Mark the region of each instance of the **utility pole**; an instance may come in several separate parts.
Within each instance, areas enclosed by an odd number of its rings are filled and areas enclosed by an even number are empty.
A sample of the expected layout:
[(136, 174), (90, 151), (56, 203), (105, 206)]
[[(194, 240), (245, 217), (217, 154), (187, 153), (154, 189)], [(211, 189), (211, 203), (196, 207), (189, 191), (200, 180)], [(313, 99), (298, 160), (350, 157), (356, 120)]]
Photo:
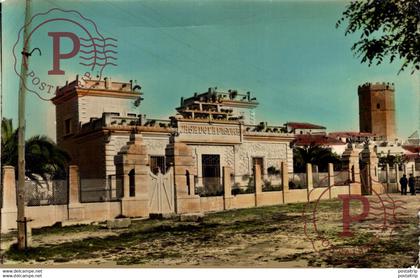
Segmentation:
[[(2, 122), (3, 120), (3, 116), (2, 111), (3, 113), (2, 107), (3, 103), (2, 102), (2, 96), (3, 92), (2, 87), (2, 79), (3, 75), (2, 66), (2, 19), (2, 4), (0, 1), (0, 118)], [(2, 217), (0, 212), (0, 264), (3, 264), (3, 251), (1, 248), (2, 240), (1, 236), (2, 224)], [(0, 159), (0, 186), (4, 186), (2, 184), (2, 164)], [(2, 138), (0, 135), (0, 155), (2, 150), (1, 146), (2, 142)]]
[(17, 217), (18, 239), (18, 249), (21, 250), (25, 249), (27, 244), (25, 208), (25, 152), (25, 108), (26, 86), (26, 79), (28, 67), (28, 54), (29, 48), (28, 31), (29, 27), (28, 25), (30, 17), (30, 0), (26, 0), (25, 5), (25, 18), (23, 38), (23, 46), (21, 67), (18, 102), (18, 123), (19, 121), (18, 130), (18, 185), (17, 208)]

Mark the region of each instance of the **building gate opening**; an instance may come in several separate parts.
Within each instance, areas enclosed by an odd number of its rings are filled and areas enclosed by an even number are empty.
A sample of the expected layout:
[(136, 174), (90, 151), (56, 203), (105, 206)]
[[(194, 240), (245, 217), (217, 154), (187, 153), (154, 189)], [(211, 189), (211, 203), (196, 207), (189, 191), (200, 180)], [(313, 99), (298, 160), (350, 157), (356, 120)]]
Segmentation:
[(205, 192), (215, 192), (219, 190), (221, 184), (220, 165), (220, 155), (215, 155), (203, 154), (202, 157), (202, 180)]

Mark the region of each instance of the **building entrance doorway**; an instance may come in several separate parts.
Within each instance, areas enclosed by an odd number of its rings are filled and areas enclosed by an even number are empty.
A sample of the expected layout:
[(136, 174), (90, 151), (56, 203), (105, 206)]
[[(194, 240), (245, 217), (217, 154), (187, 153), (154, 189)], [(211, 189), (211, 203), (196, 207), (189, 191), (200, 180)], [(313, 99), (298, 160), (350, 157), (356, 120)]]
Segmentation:
[(202, 179), (203, 185), (206, 191), (210, 191), (217, 190), (219, 187), (221, 183), (220, 166), (220, 155), (216, 155), (204, 154), (202, 156)]

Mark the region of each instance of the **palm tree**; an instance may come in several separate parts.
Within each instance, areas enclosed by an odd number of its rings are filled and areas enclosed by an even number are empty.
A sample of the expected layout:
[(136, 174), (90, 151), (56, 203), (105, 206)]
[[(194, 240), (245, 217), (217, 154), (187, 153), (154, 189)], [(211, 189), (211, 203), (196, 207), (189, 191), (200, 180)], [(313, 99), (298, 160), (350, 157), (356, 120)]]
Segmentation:
[(327, 171), (328, 163), (332, 163), (335, 165), (339, 165), (340, 161), (339, 157), (328, 148), (325, 148), (318, 145), (311, 144), (310, 146), (300, 147), (296, 147), (293, 149), (294, 169), (295, 172), (306, 172), (306, 164), (310, 163), (318, 166), (320, 171)]
[[(66, 177), (66, 168), (70, 160), (69, 155), (64, 151), (58, 148), (56, 144), (49, 138), (45, 136), (38, 135), (30, 138), (25, 142), (25, 152), (26, 166), (25, 173), (28, 178), (35, 181), (40, 177), (45, 181), (49, 179), (61, 179)], [(1, 144), (2, 148), (1, 159), (2, 165), (9, 165), (18, 168), (18, 134), (17, 129), (14, 131), (12, 121), (11, 119), (2, 118), (2, 125)]]

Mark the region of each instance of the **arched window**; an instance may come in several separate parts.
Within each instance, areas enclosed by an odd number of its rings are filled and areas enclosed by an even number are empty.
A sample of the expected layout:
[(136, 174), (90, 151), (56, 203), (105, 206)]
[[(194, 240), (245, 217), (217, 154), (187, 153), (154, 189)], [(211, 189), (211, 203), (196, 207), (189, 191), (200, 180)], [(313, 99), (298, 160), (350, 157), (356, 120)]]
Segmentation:
[(135, 170), (133, 169), (129, 172), (128, 177), (129, 175), (129, 195), (130, 197), (134, 197), (135, 195)]
[(380, 103), (377, 103), (377, 109), (380, 109)]

